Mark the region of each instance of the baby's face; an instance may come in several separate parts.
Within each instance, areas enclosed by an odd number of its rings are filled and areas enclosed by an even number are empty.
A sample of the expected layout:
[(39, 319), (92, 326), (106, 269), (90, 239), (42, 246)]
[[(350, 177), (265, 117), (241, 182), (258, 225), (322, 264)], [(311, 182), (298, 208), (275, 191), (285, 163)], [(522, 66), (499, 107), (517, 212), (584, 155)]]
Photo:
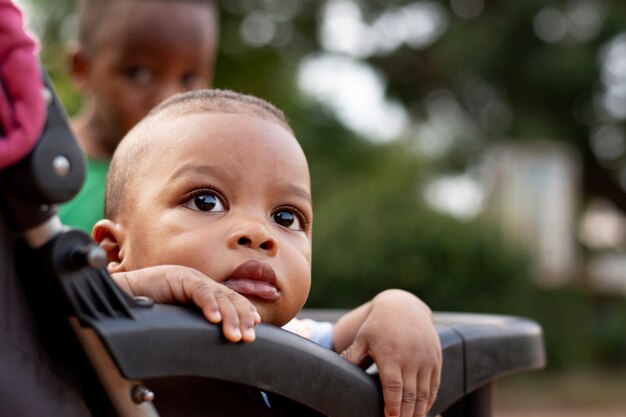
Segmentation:
[(303, 152), (293, 135), (275, 122), (248, 115), (215, 113), (206, 113), (170, 117), (150, 134), (151, 148), (138, 165), (127, 194), (127, 210), (115, 221), (127, 230), (126, 238), (121, 244), (121, 267), (127, 271), (154, 265), (174, 264), (192, 267), (245, 296), (255, 305), (264, 322), (282, 325), (294, 317), (303, 306), (310, 288), (312, 207), (308, 166)]
[(92, 51), (85, 51), (90, 56), (85, 88), (92, 99), (101, 122), (101, 127), (105, 132), (103, 136), (116, 143), (154, 107), (163, 100), (177, 93), (207, 87), (212, 83), (217, 45), (217, 21), (211, 8), (199, 2), (189, 1), (155, 1), (131, 1), (115, 2), (104, 18), (108, 22), (102, 23)]

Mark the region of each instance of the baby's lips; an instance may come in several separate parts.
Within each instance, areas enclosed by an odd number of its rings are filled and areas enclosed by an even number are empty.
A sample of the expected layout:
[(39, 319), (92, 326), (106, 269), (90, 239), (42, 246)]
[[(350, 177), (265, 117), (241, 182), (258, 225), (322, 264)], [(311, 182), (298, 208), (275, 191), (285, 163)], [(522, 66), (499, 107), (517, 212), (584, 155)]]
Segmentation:
[(222, 284), (245, 296), (250, 296), (270, 301), (276, 301), (280, 296), (280, 291), (277, 287), (277, 279), (276, 274), (271, 266), (266, 262), (250, 259), (237, 267)]
[(242, 295), (254, 297), (270, 301), (276, 301), (280, 296), (280, 291), (273, 284), (263, 281), (244, 278), (232, 278), (222, 283), (231, 289)]

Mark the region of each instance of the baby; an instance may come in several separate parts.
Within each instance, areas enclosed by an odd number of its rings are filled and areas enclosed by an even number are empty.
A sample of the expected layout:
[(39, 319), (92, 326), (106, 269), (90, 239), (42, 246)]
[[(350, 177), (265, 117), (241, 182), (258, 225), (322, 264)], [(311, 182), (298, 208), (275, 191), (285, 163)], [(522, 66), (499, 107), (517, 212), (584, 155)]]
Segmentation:
[[(133, 295), (149, 295), (159, 302), (193, 302), (201, 308), (209, 321), (222, 324), (224, 336), (231, 341), (253, 342), (255, 324), (262, 322), (282, 326), (294, 319), (306, 301), (311, 283), (311, 249), (313, 210), (307, 160), (282, 112), (261, 99), (221, 90), (198, 90), (174, 96), (161, 104), (128, 133), (115, 152), (108, 177), (104, 220), (98, 221), (92, 235), (107, 252), (110, 261), (109, 270), (120, 286)], [(400, 290), (388, 290), (341, 318), (332, 330), (329, 346), (357, 365), (374, 359), (381, 378), (386, 416), (424, 416), (434, 401), (439, 383), (441, 364), (441, 350), (429, 308), (415, 296)]]

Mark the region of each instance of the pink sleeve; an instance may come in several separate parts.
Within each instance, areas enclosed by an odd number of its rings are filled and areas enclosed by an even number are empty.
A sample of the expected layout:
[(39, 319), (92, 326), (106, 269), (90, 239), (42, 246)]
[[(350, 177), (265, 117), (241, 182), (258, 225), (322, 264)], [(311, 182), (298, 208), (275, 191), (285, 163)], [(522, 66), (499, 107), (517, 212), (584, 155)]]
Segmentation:
[(36, 55), (36, 42), (25, 32), (21, 12), (8, 0), (0, 0), (0, 158), (0, 169), (11, 165), (19, 161), (31, 151), (40, 135), (44, 125), (46, 110), (45, 102), (42, 94), (43, 84), (41, 72)]

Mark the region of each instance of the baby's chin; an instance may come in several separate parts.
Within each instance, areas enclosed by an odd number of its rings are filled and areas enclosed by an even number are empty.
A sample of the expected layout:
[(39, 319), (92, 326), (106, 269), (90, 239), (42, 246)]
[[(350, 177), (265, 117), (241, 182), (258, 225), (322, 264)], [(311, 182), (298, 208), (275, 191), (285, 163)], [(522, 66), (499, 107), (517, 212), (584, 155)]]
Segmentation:
[(249, 299), (256, 308), (261, 318), (262, 323), (270, 324), (281, 327), (288, 323), (290, 321), (296, 316), (297, 312), (290, 314), (282, 309), (276, 304), (270, 305), (253, 299)]

